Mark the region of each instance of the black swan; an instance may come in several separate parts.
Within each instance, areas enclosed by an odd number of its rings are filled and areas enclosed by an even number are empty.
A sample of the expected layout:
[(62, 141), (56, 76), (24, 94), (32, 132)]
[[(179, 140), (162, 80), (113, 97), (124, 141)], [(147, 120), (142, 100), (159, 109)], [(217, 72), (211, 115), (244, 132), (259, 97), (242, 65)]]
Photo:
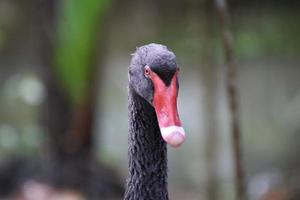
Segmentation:
[(166, 142), (173, 147), (178, 147), (185, 141), (185, 133), (178, 115), (177, 108), (178, 82), (178, 73), (179, 69), (176, 63), (176, 58), (174, 53), (167, 49), (167, 47), (159, 44), (150, 44), (138, 48), (133, 55), (129, 69), (129, 147), (128, 151), (129, 159), (129, 173), (126, 184), (125, 200), (168, 200), (167, 181), (167, 151)]

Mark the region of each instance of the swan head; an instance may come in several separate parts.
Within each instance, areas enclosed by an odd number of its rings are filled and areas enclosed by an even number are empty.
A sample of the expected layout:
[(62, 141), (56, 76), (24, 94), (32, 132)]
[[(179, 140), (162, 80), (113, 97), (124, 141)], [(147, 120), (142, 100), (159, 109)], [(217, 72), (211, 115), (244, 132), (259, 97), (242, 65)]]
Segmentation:
[(165, 46), (158, 44), (150, 44), (139, 47), (133, 55), (129, 69), (129, 84), (135, 91), (139, 95), (152, 105), (155, 110), (158, 123), (160, 129), (161, 135), (165, 142), (166, 142), (173, 147), (178, 147), (185, 141), (185, 132), (181, 124), (177, 109), (177, 98), (179, 89), (178, 78), (179, 69), (176, 62), (176, 55)]

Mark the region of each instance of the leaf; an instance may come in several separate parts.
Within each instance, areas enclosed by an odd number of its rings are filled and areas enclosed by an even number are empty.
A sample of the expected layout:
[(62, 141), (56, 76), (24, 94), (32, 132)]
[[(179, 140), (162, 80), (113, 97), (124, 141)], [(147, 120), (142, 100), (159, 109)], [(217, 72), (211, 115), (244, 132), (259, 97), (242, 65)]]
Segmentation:
[(91, 75), (93, 72), (92, 60), (95, 52), (99, 29), (103, 22), (103, 18), (108, 6), (109, 0), (63, 0), (61, 2), (58, 17), (58, 32), (54, 55), (54, 63), (56, 72), (60, 80), (74, 103), (78, 103), (87, 94), (91, 81)]

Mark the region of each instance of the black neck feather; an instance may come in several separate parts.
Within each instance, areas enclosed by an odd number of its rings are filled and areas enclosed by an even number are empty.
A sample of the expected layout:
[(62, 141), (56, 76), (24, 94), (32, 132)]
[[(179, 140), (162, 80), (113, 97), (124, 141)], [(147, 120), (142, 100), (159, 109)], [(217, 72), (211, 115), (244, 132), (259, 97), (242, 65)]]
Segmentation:
[(123, 200), (168, 200), (167, 183), (167, 152), (166, 145), (161, 136), (155, 112), (152, 106), (135, 92), (131, 87), (129, 90), (129, 148), (128, 152), (129, 156), (129, 175), (127, 179), (125, 196)]

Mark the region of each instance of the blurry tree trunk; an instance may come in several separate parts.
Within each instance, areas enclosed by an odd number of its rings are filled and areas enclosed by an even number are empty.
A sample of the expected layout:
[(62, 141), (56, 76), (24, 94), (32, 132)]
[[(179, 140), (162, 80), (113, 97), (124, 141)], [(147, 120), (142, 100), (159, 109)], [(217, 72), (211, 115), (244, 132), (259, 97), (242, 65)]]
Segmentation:
[(206, 173), (207, 171), (206, 195), (208, 200), (214, 200), (218, 199), (218, 186), (219, 188), (217, 177), (217, 155), (218, 147), (216, 115), (216, 106), (217, 108), (216, 95), (217, 82), (216, 78), (217, 72), (216, 67), (213, 61), (213, 18), (211, 14), (213, 10), (213, 6), (210, 0), (205, 0), (202, 7), (203, 7), (202, 13), (203, 13), (202, 21), (203, 21), (204, 32), (203, 36), (204, 36), (202, 45), (204, 50), (203, 55), (203, 63), (201, 75), (205, 96), (205, 121), (206, 129), (205, 133), (206, 137), (205, 143), (206, 157)]
[(200, 39), (200, 55), (197, 55), (197, 59), (199, 64), (201, 85), (201, 88), (204, 95), (203, 102), (203, 112), (205, 113), (203, 119), (205, 138), (205, 147), (206, 179), (205, 185), (206, 187), (206, 198), (209, 200), (216, 200), (218, 192), (217, 168), (217, 152), (218, 148), (216, 126), (217, 126), (216, 119), (216, 109), (217, 105), (216, 98), (216, 90), (217, 86), (216, 79), (216, 67), (213, 61), (213, 23), (214, 21), (212, 17), (213, 5), (210, 0), (189, 0), (188, 2), (188, 21), (192, 24), (189, 24), (190, 29), (188, 30), (192, 33), (196, 33), (195, 37)]
[[(95, 93), (95, 77), (97, 74), (96, 69), (93, 69), (93, 75), (90, 80), (89, 87), (86, 94), (87, 94), (80, 103), (72, 105), (70, 97), (58, 78), (54, 68), (53, 56), (54, 50), (54, 44), (56, 37), (56, 30), (57, 4), (57, 0), (38, 0), (38, 8), (41, 16), (39, 17), (40, 35), (40, 51), (42, 55), (42, 63), (43, 67), (42, 74), (47, 91), (47, 98), (44, 109), (43, 116), (44, 125), (48, 134), (48, 145), (51, 157), (51, 159), (58, 160), (64, 160), (70, 157), (91, 157), (92, 139), (92, 128)], [(91, 62), (91, 64), (96, 65), (96, 59), (95, 62)]]
[(205, 21), (204, 22), (204, 31), (205, 29), (204, 38), (204, 43), (205, 55), (202, 78), (205, 83), (206, 112), (206, 121), (207, 129), (205, 146), (206, 144), (206, 159), (207, 163), (206, 167), (207, 173), (207, 183), (206, 188), (207, 196), (208, 200), (218, 200), (218, 189), (219, 187), (217, 177), (217, 155), (218, 147), (216, 115), (216, 111), (217, 103), (216, 98), (217, 92), (216, 90), (217, 86), (217, 82), (216, 78), (217, 72), (216, 67), (213, 61), (213, 19), (211, 14), (213, 10), (213, 6), (209, 0), (206, 0), (203, 12)]
[(38, 29), (39, 35), (39, 44), (38, 48), (41, 55), (41, 63), (42, 67), (41, 72), (44, 83), (46, 88), (47, 94), (47, 98), (44, 105), (42, 115), (42, 122), (45, 128), (47, 135), (47, 148), (47, 152), (51, 161), (50, 163), (55, 163), (59, 160), (62, 160), (58, 157), (64, 156), (63, 151), (62, 141), (63, 136), (67, 131), (69, 127), (71, 115), (71, 105), (67, 95), (63, 88), (59, 85), (59, 81), (56, 77), (53, 68), (53, 60), (54, 42), (56, 31), (56, 26), (55, 24), (57, 12), (57, 0), (37, 0), (37, 8), (39, 15), (38, 14), (36, 25)]
[(92, 68), (89, 77), (84, 97), (75, 103), (72, 99), (62, 81), (55, 70), (54, 53), (57, 47), (54, 43), (57, 41), (57, 16), (59, 1), (55, 0), (37, 0), (37, 7), (40, 16), (37, 19), (37, 25), (39, 33), (39, 50), (42, 60), (42, 68), (41, 73), (47, 92), (47, 97), (42, 114), (42, 122), (47, 134), (47, 138), (45, 147), (46, 159), (43, 166), (48, 170), (48, 180), (57, 187), (77, 189), (92, 196), (101, 196), (104, 200), (107, 196), (116, 195), (120, 195), (122, 191), (117, 174), (104, 166), (97, 163), (93, 154), (93, 136), (92, 125), (94, 121), (95, 112), (96, 86), (96, 77), (99, 71), (96, 69), (98, 55), (101, 47), (97, 45), (92, 49), (89, 62)]
[(242, 135), (240, 125), (239, 99), (237, 81), (237, 66), (236, 59), (234, 54), (233, 45), (233, 38), (232, 33), (230, 29), (230, 21), (227, 6), (226, 0), (215, 0), (216, 7), (221, 29), (221, 34), (223, 42), (227, 71), (227, 92), (229, 103), (229, 109), (231, 116), (231, 127), (232, 135), (233, 149), (235, 165), (235, 172), (236, 194), (236, 199), (239, 200), (246, 198), (245, 194), (244, 177), (244, 171), (242, 153)]
[[(82, 156), (89, 157), (91, 146), (90, 139), (91, 141), (91, 131), (92, 113), (90, 107), (90, 103), (87, 107), (88, 102), (83, 102), (82, 105), (78, 105), (72, 106), (70, 98), (62, 86), (60, 80), (58, 80), (57, 75), (54, 70), (53, 56), (56, 33), (56, 23), (58, 1), (54, 0), (38, 0), (38, 9), (40, 13), (39, 21), (40, 31), (40, 47), (39, 45), (42, 61), (42, 67), (43, 65), (42, 75), (47, 91), (47, 98), (45, 104), (42, 120), (46, 129), (48, 136), (48, 149), (52, 163), (61, 162), (73, 156), (78, 157)], [(91, 97), (88, 96), (86, 101), (91, 101)]]

